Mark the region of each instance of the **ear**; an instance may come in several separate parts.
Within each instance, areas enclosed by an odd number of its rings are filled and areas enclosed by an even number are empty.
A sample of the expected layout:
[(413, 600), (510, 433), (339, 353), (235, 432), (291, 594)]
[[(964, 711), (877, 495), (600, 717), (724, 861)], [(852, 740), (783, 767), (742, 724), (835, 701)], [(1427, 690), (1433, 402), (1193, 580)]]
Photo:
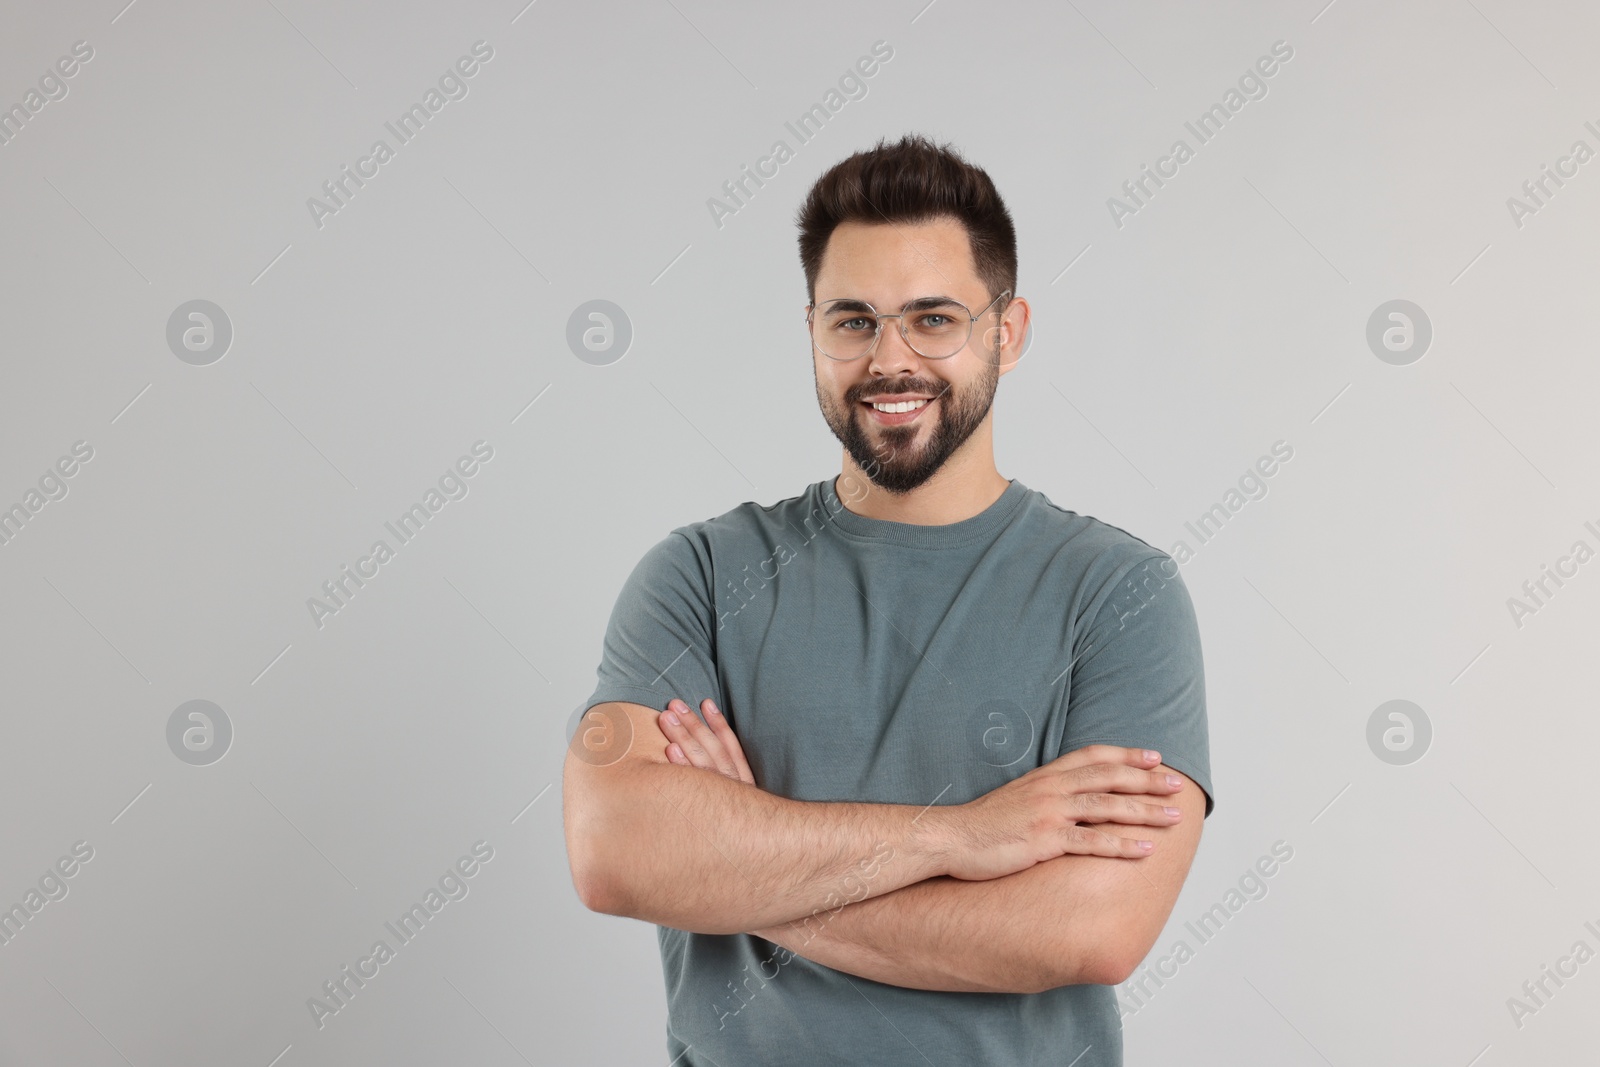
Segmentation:
[(990, 327), (986, 332), (986, 337), (992, 350), (994, 333), (999, 332), (1002, 339), (999, 372), (1002, 376), (1012, 370), (1023, 357), (1031, 318), (1031, 309), (1024, 298), (1013, 298), (999, 325)]

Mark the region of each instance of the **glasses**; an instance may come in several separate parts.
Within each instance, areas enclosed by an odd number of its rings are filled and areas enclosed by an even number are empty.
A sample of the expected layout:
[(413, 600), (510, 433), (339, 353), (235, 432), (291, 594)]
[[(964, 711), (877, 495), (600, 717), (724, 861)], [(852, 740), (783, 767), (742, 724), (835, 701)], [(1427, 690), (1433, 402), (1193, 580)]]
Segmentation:
[(808, 306), (807, 320), (814, 346), (828, 358), (841, 362), (855, 360), (871, 352), (877, 343), (885, 319), (899, 319), (899, 331), (910, 348), (927, 359), (946, 359), (965, 348), (970, 337), (973, 323), (999, 301), (1011, 295), (1007, 288), (975, 315), (959, 302), (942, 296), (923, 297), (908, 302), (899, 314), (881, 314), (865, 301), (843, 298)]

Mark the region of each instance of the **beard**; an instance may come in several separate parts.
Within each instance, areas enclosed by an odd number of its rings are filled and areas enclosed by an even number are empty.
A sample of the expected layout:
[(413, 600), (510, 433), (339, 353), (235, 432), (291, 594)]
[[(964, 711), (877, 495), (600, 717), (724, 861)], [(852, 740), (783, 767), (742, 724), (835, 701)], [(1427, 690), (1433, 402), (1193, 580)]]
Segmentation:
[(917, 449), (912, 444), (924, 429), (916, 423), (899, 426), (869, 426), (862, 399), (866, 393), (883, 394), (887, 381), (863, 382), (846, 390), (842, 406), (817, 383), (818, 402), (830, 430), (873, 484), (890, 493), (903, 496), (927, 482), (968, 439), (991, 410), (999, 375), (998, 344), (993, 360), (986, 360), (983, 374), (962, 390), (949, 383), (911, 379), (893, 381), (897, 388), (886, 396), (919, 393), (936, 397), (938, 421), (928, 433), (926, 443)]

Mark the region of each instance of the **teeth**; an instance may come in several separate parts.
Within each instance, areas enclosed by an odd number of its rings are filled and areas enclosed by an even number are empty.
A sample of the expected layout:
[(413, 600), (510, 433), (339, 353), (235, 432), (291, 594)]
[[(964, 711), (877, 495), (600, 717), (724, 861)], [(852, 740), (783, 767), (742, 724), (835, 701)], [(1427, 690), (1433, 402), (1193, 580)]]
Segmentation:
[(887, 413), (903, 413), (918, 409), (926, 405), (929, 401), (923, 400), (894, 403), (874, 403), (873, 405), (877, 410)]

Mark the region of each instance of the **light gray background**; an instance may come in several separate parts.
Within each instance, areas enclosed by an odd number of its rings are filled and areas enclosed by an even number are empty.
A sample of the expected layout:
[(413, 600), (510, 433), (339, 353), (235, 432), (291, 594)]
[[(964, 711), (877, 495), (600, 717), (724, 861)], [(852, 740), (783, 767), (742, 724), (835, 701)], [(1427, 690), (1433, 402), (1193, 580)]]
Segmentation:
[[(163, 2), (25, 5), (12, 0), (0, 36), (0, 102), (9, 108), (79, 39), (95, 56), (0, 154), (0, 504), (11, 505), (78, 439), (95, 455), (0, 554), (4, 741), (0, 748), (0, 902), (9, 907), (78, 839), (96, 855), (0, 954), (0, 1060), (7, 1064), (663, 1063), (664, 994), (652, 926), (584, 911), (571, 888), (561, 832), (559, 775), (569, 715), (589, 691), (612, 598), (639, 555), (673, 526), (792, 495), (840, 466), (814, 398), (792, 214), (813, 178), (846, 154), (913, 129), (954, 143), (993, 176), (1015, 216), (1034, 344), (995, 400), (1000, 472), (1167, 549), (1280, 438), (1295, 455), (1184, 569), (1204, 631), (1217, 810), (1152, 965), (1280, 839), (1295, 856), (1125, 1024), (1129, 1062), (1547, 1064), (1591, 1050), (1600, 963), (1590, 962), (1519, 1029), (1505, 1002), (1600, 923), (1592, 824), (1597, 561), (1518, 628), (1505, 602), (1600, 521), (1594, 442), (1597, 160), (1518, 227), (1505, 202), (1600, 121), (1591, 5), (1492, 1), (1187, 4), (820, 4), (757, 11), (729, 2), (363, 4)], [(480, 838), (496, 851), (456, 900), (319, 1031), (305, 1003)], [(305, 604), (480, 438), (496, 451), (456, 500), (319, 631)], [(1280, 39), (1295, 50), (1256, 99), (1120, 229), (1105, 204)], [(495, 57), (336, 215), (317, 228), (305, 204), (481, 38)], [(167, 317), (194, 298), (218, 303), (235, 329), (224, 359), (192, 367), (166, 346)], [(224, 759), (192, 767), (167, 748), (168, 717), (189, 699), (214, 700), (235, 729)], [(593, 298), (616, 302), (635, 330), (624, 359), (595, 367), (567, 348), (568, 315)], [(1364, 340), (1368, 316), (1391, 298), (1421, 305), (1435, 336), (1420, 362), (1380, 362)], [(1368, 718), (1393, 698), (1417, 703), (1434, 730), (1424, 759), (1393, 767), (1368, 748)], [(808, 145), (784, 130), (880, 39), (895, 55)], [(706, 202), (782, 137), (797, 155), (719, 229)]]

